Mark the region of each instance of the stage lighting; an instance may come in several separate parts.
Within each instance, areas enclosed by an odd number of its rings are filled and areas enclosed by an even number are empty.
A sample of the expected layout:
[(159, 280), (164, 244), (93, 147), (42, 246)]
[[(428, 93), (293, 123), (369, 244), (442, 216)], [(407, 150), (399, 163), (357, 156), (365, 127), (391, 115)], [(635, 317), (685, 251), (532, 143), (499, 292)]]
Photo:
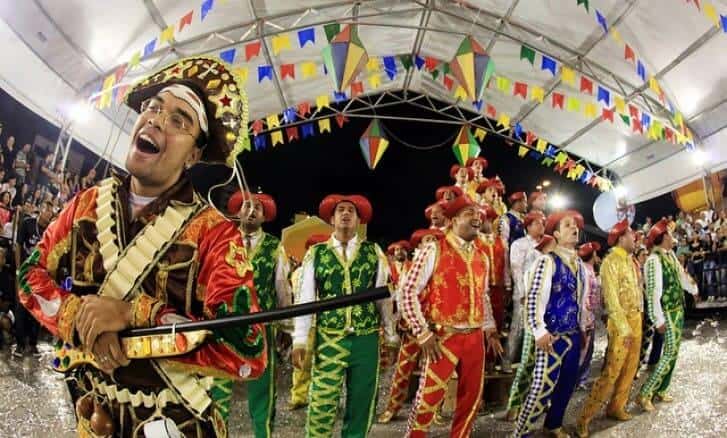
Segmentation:
[(568, 204), (568, 199), (560, 193), (555, 193), (550, 199), (550, 204), (552, 209), (555, 210), (559, 210), (565, 208)]

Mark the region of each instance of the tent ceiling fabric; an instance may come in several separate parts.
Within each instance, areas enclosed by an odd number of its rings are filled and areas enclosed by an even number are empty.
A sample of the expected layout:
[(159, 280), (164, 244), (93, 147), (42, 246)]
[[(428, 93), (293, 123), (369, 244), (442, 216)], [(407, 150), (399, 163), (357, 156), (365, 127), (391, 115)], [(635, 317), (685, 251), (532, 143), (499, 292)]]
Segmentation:
[[(707, 171), (727, 167), (727, 148), (719, 147), (727, 138), (727, 81), (727, 57), (722, 56), (727, 37), (692, 5), (680, 0), (590, 0), (590, 14), (574, 0), (475, 0), (464, 2), (433, 0), (312, 1), (260, 0), (219, 0), (201, 24), (198, 20), (200, 1), (152, 0), (120, 2), (34, 0), (25, 2), (0, 2), (0, 16), (20, 39), (58, 76), (83, 97), (92, 93), (103, 78), (159, 34), (165, 25), (177, 25), (180, 17), (194, 9), (195, 26), (189, 26), (173, 44), (174, 50), (162, 47), (132, 72), (137, 77), (158, 65), (197, 53), (215, 54), (230, 46), (239, 48), (236, 63), (244, 61), (244, 44), (263, 34), (268, 50), (272, 45), (272, 34), (290, 31), (293, 49), (270, 55), (276, 80), (256, 82), (256, 65), (267, 63), (264, 54), (250, 61), (249, 93), (252, 118), (280, 112), (286, 107), (332, 92), (328, 76), (291, 80), (278, 78), (280, 64), (314, 61), (322, 72), (321, 50), (326, 43), (321, 26), (330, 22), (359, 23), (359, 35), (370, 56), (417, 54), (450, 60), (464, 35), (471, 34), (487, 49), (495, 63), (496, 72), (514, 80), (572, 94), (579, 91), (519, 57), (521, 44), (526, 44), (632, 99), (633, 103), (664, 119), (664, 108), (636, 73), (633, 63), (624, 59), (624, 47), (605, 34), (592, 15), (596, 7), (643, 61), (647, 71), (656, 76), (667, 97), (681, 112), (709, 158)], [(599, 166), (604, 166), (620, 175), (633, 202), (652, 198), (704, 173), (682, 147), (633, 134), (621, 124), (601, 123), (571, 112), (554, 110), (548, 102), (539, 104), (487, 89), (484, 100), (522, 123), (524, 128)], [(405, 72), (397, 62), (399, 70), (395, 80), (385, 82), (373, 92), (406, 88), (452, 103), (451, 93), (427, 74)], [(316, 25), (316, 43), (298, 49), (294, 31)], [(125, 111), (113, 108), (105, 115), (121, 125)], [(712, 1), (718, 11), (727, 11), (727, 0)]]

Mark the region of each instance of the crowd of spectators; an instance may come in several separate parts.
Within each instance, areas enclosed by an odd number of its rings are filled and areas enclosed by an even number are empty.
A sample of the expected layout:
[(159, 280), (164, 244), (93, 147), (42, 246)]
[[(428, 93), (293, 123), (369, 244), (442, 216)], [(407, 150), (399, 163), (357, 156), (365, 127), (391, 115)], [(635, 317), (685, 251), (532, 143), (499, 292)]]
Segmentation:
[[(707, 302), (727, 302), (727, 208), (723, 208), (719, 211), (709, 209), (690, 213), (681, 211), (675, 216), (669, 216), (669, 220), (674, 223), (674, 234), (677, 239), (676, 254), (679, 259), (700, 285), (700, 293)], [(642, 227), (642, 231), (646, 234), (652, 224), (652, 219), (647, 217)]]
[(17, 302), (16, 293), (17, 287), (15, 273), (22, 260), (27, 257), (47, 226), (63, 207), (77, 192), (95, 184), (96, 174), (93, 169), (83, 177), (64, 168), (58, 159), (54, 165), (53, 151), (46, 152), (27, 143), (19, 145), (12, 133), (3, 132), (3, 128), (0, 124), (0, 348), (10, 345), (14, 339), (16, 344), (13, 354), (20, 357), (26, 354), (37, 354), (38, 324)]

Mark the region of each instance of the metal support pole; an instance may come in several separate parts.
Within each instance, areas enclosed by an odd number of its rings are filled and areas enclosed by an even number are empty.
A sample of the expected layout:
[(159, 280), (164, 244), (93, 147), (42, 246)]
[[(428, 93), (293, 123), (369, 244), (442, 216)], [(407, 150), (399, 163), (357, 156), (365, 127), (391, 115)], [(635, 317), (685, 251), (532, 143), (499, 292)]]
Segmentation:
[(67, 140), (61, 163), (61, 172), (65, 174), (65, 169), (68, 156), (71, 147), (73, 136), (72, 130), (69, 127), (68, 134), (68, 140)]
[(53, 159), (51, 165), (54, 166), (58, 156), (59, 150), (61, 148), (62, 140), (64, 132), (70, 128), (71, 123), (70, 119), (63, 121), (54, 149), (53, 155)]

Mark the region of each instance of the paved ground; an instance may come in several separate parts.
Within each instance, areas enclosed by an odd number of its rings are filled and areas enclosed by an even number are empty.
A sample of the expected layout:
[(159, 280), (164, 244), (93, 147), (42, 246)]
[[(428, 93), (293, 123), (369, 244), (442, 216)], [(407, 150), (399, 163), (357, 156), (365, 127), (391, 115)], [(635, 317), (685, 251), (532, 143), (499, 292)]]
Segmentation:
[[(657, 412), (651, 414), (639, 413), (631, 422), (621, 423), (597, 418), (592, 424), (592, 437), (727, 437), (727, 335), (722, 332), (727, 322), (725, 316), (717, 317), (688, 322), (672, 387), (672, 394), (676, 400), (673, 404), (659, 404)], [(42, 345), (43, 357), (27, 357), (21, 360), (12, 357), (8, 349), (0, 350), (0, 437), (75, 437), (73, 412), (62, 378), (48, 368), (50, 345)], [(279, 437), (301, 437), (305, 419), (305, 410), (290, 412), (287, 408), (290, 368), (282, 368), (279, 380), (278, 416), (274, 436)], [(512, 424), (498, 420), (502, 415), (502, 409), (480, 414), (473, 437), (506, 437), (512, 429)], [(231, 437), (251, 437), (244, 386), (236, 388), (231, 427)], [(374, 424), (370, 437), (401, 437), (406, 427), (405, 411), (395, 421), (386, 425)], [(579, 390), (571, 402), (566, 418), (566, 429), (573, 430), (576, 417), (586, 393)], [(602, 332), (596, 343), (594, 374), (600, 367), (605, 347), (605, 339)], [(447, 427), (439, 427), (432, 430), (431, 437), (448, 437)], [(387, 373), (381, 379), (382, 393), (387, 394), (391, 376)], [(383, 410), (384, 397), (379, 398), (379, 413)]]

